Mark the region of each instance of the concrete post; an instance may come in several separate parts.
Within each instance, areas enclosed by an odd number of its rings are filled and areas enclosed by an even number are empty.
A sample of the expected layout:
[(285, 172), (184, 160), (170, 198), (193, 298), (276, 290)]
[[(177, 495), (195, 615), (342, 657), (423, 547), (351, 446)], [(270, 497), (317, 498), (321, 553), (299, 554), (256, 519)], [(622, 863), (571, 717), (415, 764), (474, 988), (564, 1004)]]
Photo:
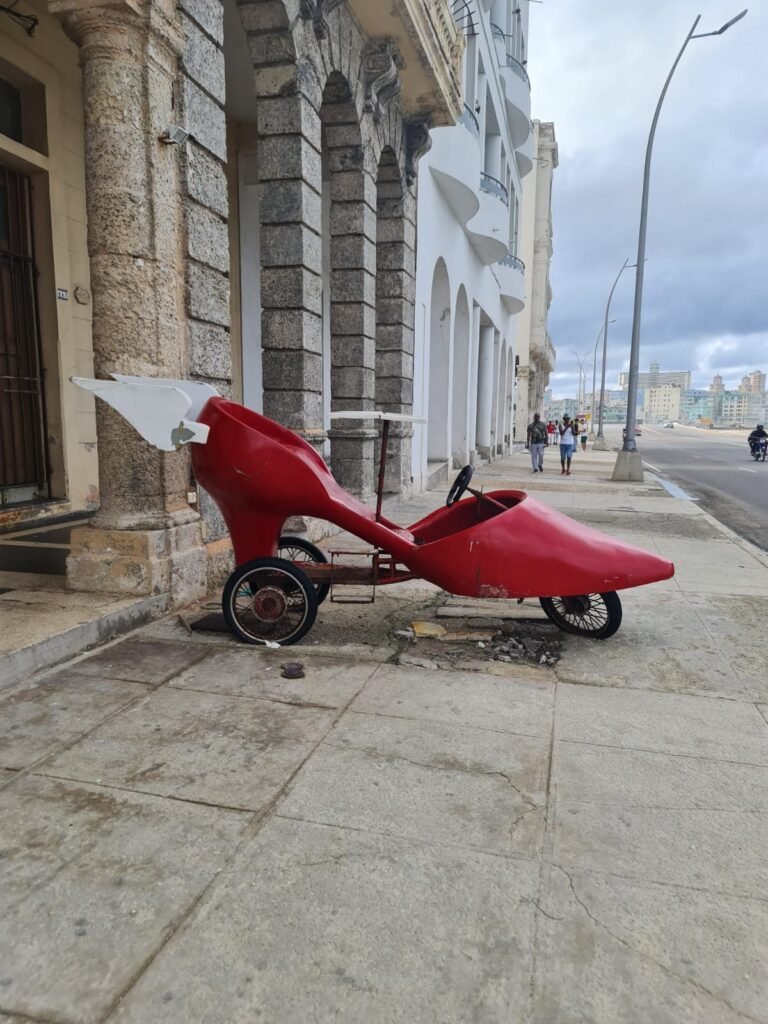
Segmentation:
[[(174, 119), (173, 90), (182, 38), (172, 0), (151, 0), (140, 7), (125, 0), (96, 5), (82, 0), (51, 0), (51, 12), (63, 16), (65, 29), (80, 47), (86, 128), (86, 190), (93, 301), (93, 337), (95, 370), (102, 378), (115, 371), (135, 375), (184, 377), (187, 367), (183, 330), (183, 276), (180, 266), (181, 219), (177, 149), (158, 140)], [(92, 526), (73, 530), (66, 582), (71, 589), (143, 595), (169, 593), (172, 603), (181, 604), (205, 594), (206, 562), (199, 516), (188, 506), (189, 452), (165, 454), (150, 447), (112, 410), (97, 402), (100, 508)]]

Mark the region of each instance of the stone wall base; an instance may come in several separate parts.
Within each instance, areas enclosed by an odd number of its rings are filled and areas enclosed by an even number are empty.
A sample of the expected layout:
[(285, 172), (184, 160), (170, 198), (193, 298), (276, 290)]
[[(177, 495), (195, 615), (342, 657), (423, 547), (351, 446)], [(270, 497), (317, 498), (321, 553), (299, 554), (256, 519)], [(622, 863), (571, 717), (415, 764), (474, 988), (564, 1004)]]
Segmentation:
[(223, 587), (228, 577), (233, 571), (235, 567), (234, 554), (230, 538), (228, 536), (206, 544), (207, 570), (207, 587), (209, 594), (214, 593)]
[(89, 526), (73, 529), (71, 536), (71, 552), (67, 560), (67, 587), (72, 590), (136, 596), (167, 594), (171, 607), (181, 607), (205, 596), (207, 592), (207, 555), (202, 539), (201, 521), (194, 522), (158, 530), (106, 530)]

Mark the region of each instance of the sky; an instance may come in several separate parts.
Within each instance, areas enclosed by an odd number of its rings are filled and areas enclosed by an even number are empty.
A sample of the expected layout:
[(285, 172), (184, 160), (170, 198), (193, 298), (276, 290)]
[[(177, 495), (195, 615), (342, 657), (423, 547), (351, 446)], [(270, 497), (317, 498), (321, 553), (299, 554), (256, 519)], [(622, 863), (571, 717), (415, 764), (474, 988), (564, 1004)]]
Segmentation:
[[(657, 360), (662, 370), (692, 369), (694, 387), (707, 386), (717, 371), (734, 388), (749, 371), (768, 367), (768, 1), (752, 0), (748, 15), (721, 36), (690, 41), (664, 101), (653, 149), (641, 333), (640, 370)], [(745, 0), (548, 0), (542, 4), (530, 2), (529, 69), (532, 81), (532, 117), (554, 123), (560, 158), (553, 185), (553, 255), (550, 273), (553, 297), (547, 325), (558, 355), (550, 385), (556, 398), (577, 395), (577, 357), (586, 355), (590, 392), (594, 348), (611, 286), (625, 258), (635, 263), (645, 149), (653, 113), (663, 82), (697, 14), (703, 15), (696, 32), (715, 30), (744, 8)], [(620, 370), (628, 370), (635, 274), (628, 268), (619, 281), (611, 307), (606, 387), (616, 387)]]

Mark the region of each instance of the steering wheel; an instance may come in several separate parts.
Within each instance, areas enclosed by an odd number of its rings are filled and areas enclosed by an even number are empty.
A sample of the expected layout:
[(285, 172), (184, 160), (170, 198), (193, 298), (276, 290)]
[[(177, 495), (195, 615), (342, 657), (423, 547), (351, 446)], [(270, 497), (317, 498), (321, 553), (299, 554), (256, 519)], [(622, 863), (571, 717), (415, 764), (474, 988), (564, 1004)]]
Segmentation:
[(448, 494), (446, 501), (446, 506), (449, 507), (459, 500), (467, 488), (473, 476), (473, 467), (470, 465), (465, 465), (459, 473), (450, 488)]

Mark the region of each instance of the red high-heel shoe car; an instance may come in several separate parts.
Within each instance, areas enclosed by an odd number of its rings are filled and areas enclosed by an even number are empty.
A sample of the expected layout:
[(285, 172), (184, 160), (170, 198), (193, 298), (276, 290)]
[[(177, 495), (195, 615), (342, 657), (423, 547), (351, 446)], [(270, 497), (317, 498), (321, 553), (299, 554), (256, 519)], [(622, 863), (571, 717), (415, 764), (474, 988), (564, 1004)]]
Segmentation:
[[(472, 467), (465, 465), (450, 488), (445, 506), (404, 529), (381, 515), (388, 423), (415, 418), (372, 412), (334, 414), (343, 418), (383, 420), (382, 452), (376, 510), (371, 509), (338, 485), (321, 456), (297, 434), (269, 419), (222, 397), (204, 383), (122, 377), (109, 382), (72, 379), (118, 409), (150, 443), (169, 451), (191, 441), (194, 475), (220, 508), (230, 532), (237, 564), (223, 592), (223, 612), (232, 631), (246, 642), (292, 644), (306, 635), (331, 587), (366, 584), (374, 588), (417, 578), (426, 580), (453, 594), (474, 598), (519, 599), (536, 596), (549, 619), (566, 632), (599, 639), (609, 638), (620, 627), (622, 611), (617, 591), (670, 578), (675, 573), (671, 562), (581, 525), (517, 489), (483, 492), (471, 488)], [(321, 518), (362, 539), (372, 547), (369, 566), (327, 560), (323, 551), (302, 539), (283, 536), (283, 524), (293, 515)]]

